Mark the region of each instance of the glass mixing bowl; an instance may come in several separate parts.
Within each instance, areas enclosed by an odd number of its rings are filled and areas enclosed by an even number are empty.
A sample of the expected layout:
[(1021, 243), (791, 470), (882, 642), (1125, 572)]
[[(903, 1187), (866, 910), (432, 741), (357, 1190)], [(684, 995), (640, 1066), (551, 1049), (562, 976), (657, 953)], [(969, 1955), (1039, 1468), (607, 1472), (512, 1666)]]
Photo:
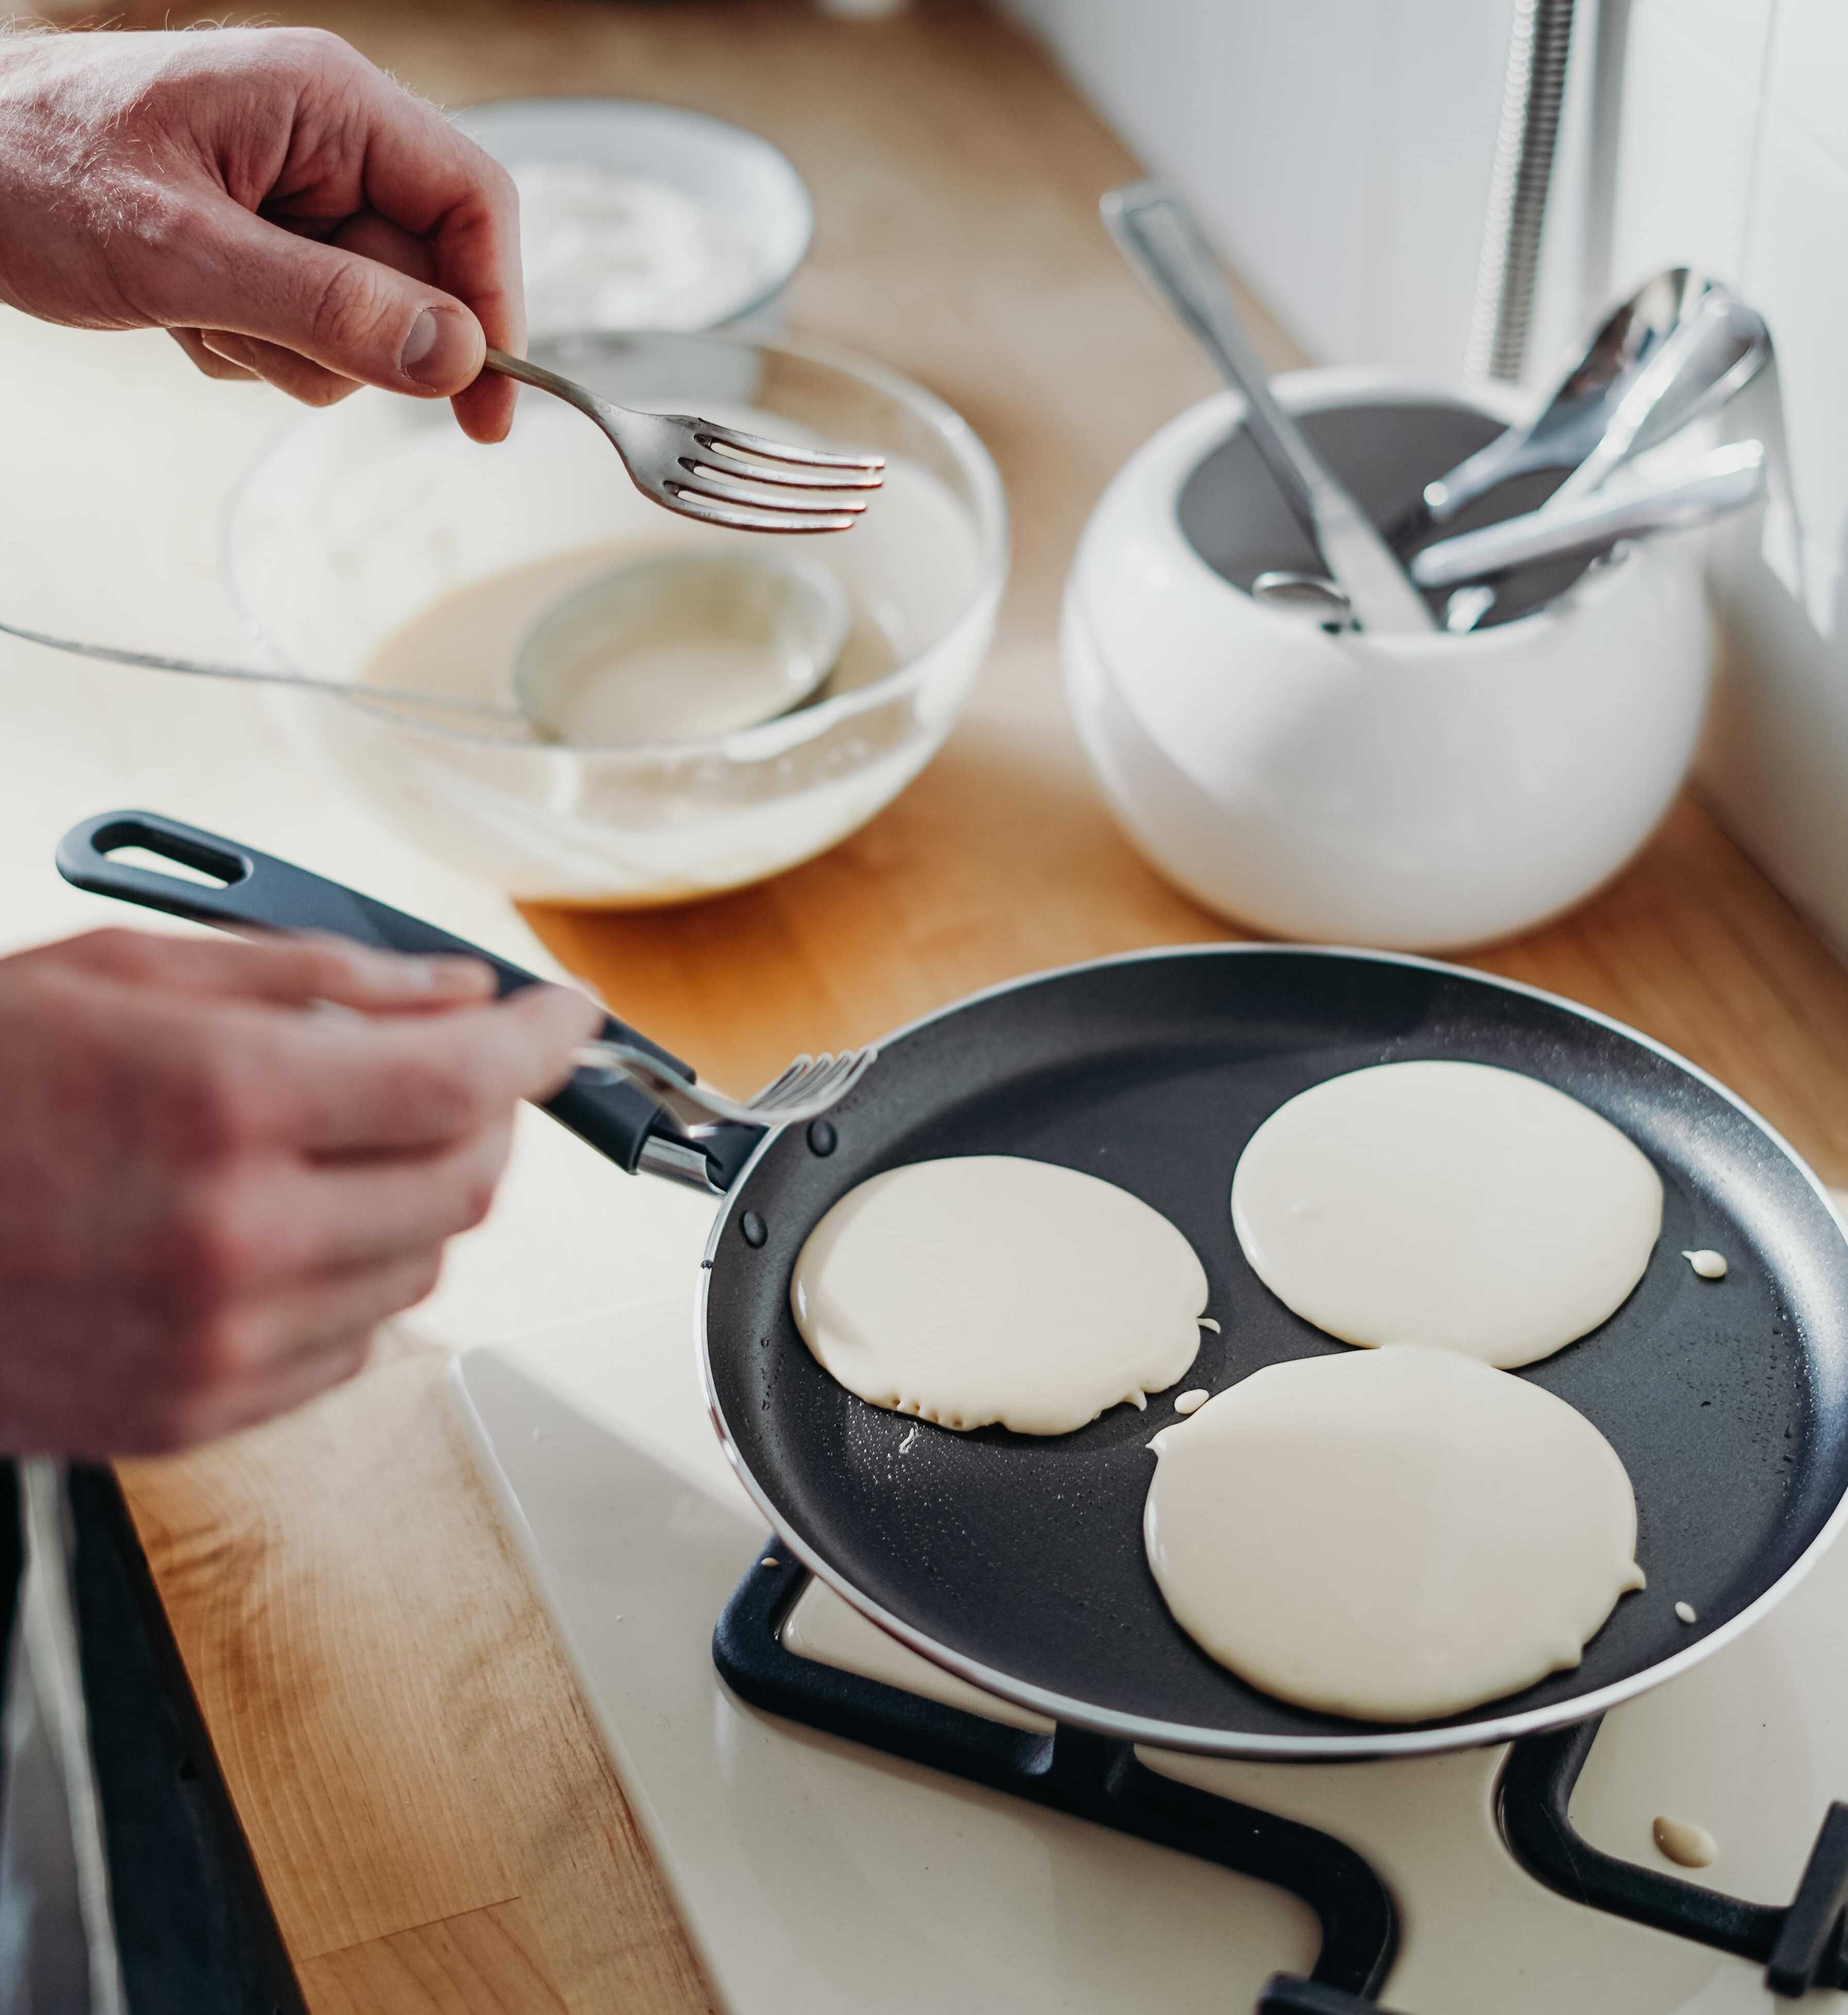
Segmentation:
[(535, 745), (374, 702), (280, 690), (275, 700), (292, 733), (318, 750), (378, 814), (425, 849), (523, 899), (609, 907), (681, 901), (760, 879), (821, 852), (864, 824), (917, 774), (947, 736), (990, 643), (1008, 560), (1005, 496), (990, 456), (961, 417), (900, 375), (832, 348), (710, 334), (572, 336), (534, 347), (537, 358), (622, 404), (703, 415), (798, 442), (884, 454), (887, 483), (851, 532), (811, 537), (727, 533), (673, 515), (638, 496), (599, 429), (559, 401), (525, 390), (510, 441), (487, 450), (466, 441), (445, 408), (365, 391), (295, 429), (262, 460), (232, 505), (226, 562), (233, 595), (269, 646), (292, 671), (361, 688), (369, 682), (512, 706), (511, 668), (522, 635), (545, 609), (613, 563), (730, 542), (832, 570), (847, 592), (853, 622), (839, 666), (813, 700), (778, 719), (709, 739), (605, 749)]

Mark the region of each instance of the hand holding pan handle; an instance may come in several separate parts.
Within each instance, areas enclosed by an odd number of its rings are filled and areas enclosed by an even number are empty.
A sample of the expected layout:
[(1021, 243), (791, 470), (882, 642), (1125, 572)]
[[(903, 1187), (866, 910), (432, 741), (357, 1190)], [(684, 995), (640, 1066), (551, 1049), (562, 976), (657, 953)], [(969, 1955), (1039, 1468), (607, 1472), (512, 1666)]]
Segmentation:
[[(59, 844), (56, 863), (63, 878), (81, 889), (228, 930), (319, 931), (379, 948), (415, 954), (461, 954), (483, 961), (496, 972), (502, 996), (539, 982), (538, 976), (430, 925), (337, 883), (232, 841), (153, 814), (125, 810), (101, 814), (70, 829)], [(680, 1130), (660, 1103), (631, 1083), (581, 1070), (544, 1108), (629, 1173), (653, 1172), (721, 1194), (763, 1135), (760, 1128), (730, 1124), (701, 1130), (696, 1140)], [(602, 1032), (603, 1040), (643, 1051), (690, 1083), (696, 1076), (690, 1067), (635, 1030), (611, 1017)], [(214, 878), (217, 886), (111, 857), (116, 851), (138, 848)]]

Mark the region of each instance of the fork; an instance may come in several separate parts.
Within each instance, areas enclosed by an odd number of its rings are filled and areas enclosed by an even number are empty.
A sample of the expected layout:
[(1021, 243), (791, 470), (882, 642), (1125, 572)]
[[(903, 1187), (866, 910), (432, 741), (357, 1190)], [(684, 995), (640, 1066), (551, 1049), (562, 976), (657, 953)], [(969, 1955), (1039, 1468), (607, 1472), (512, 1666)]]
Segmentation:
[(654, 1056), (617, 1041), (596, 1041), (582, 1046), (572, 1055), (574, 1065), (594, 1077), (628, 1079), (657, 1099), (682, 1126), (693, 1126), (724, 1122), (771, 1127), (806, 1122), (836, 1106), (857, 1084), (879, 1054), (875, 1046), (820, 1056), (798, 1055), (782, 1072), (747, 1101), (739, 1102), (680, 1076)]
[[(885, 463), (881, 456), (852, 456), (794, 447), (690, 415), (655, 414), (629, 408), (600, 398), (581, 385), (527, 361), (490, 348), (486, 354), (487, 368), (559, 397), (592, 419), (611, 441), (638, 490), (665, 508), (699, 521), (727, 528), (774, 533), (827, 532), (849, 529), (867, 505), (852, 492), (879, 488)], [(789, 490), (834, 494), (824, 501), (763, 494)]]

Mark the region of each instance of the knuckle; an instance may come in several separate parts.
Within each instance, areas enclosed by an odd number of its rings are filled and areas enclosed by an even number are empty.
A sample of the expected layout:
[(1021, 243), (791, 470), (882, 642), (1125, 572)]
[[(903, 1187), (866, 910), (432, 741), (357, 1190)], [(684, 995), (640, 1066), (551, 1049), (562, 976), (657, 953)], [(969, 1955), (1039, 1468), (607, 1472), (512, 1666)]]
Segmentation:
[(495, 1175), (483, 1171), (474, 1176), (465, 1187), (458, 1212), (458, 1230), (471, 1230), (484, 1223), (491, 1212), (498, 1186)]
[(138, 178), (119, 189), (112, 202), (111, 263), (129, 266), (124, 276), (140, 310), (149, 319), (162, 323), (188, 321), (189, 300), (203, 256), (219, 235), (206, 205), (152, 177)]
[(426, 1056), (407, 1067), (407, 1093), (431, 1130), (449, 1139), (477, 1131), (487, 1117), (488, 1098), (478, 1073), (462, 1060), (440, 1059)]
[(190, 1402), (170, 1395), (151, 1403), (142, 1415), (138, 1431), (132, 1435), (132, 1453), (140, 1456), (158, 1456), (178, 1453), (203, 1438), (196, 1410)]
[(289, 956), (296, 962), (294, 977), (306, 992), (331, 996), (349, 990), (360, 975), (361, 958), (339, 945), (323, 943), (301, 943), (289, 948)]
[(372, 1355), (375, 1338), (374, 1329), (363, 1325), (333, 1340), (322, 1350), (318, 1362), (324, 1376), (321, 1381), (322, 1390), (351, 1379), (366, 1367)]
[(234, 1045), (209, 1049), (198, 1058), (191, 1082), (184, 1090), (193, 1149), (200, 1158), (210, 1162), (226, 1159), (254, 1141), (262, 1133), (271, 1106), (259, 1073), (251, 1069)]
[(332, 31), (309, 26), (281, 27), (271, 32), (286, 40), (291, 54), (305, 67), (317, 71), (357, 68), (361, 60), (354, 45)]
[(340, 354), (365, 347), (379, 334), (391, 311), (365, 261), (346, 258), (331, 266), (323, 278), (318, 296), (310, 307), (308, 322), (313, 341), (322, 350)]
[(219, 1361), (219, 1345), (235, 1338), (236, 1303), (261, 1270), (271, 1244), (257, 1215), (243, 1203), (239, 1189), (228, 1183), (199, 1184), (179, 1209), (164, 1243), (163, 1270), (182, 1302), (200, 1312), (194, 1339), (205, 1349), (203, 1360), (208, 1367)]
[(214, 1390), (197, 1387), (165, 1392), (152, 1399), (143, 1411), (136, 1452), (153, 1456), (178, 1453), (211, 1438), (217, 1431), (221, 1403)]
[(519, 212), (518, 187), (510, 171), (503, 164), (484, 152), (480, 162), (475, 164), (484, 196), (498, 221), (509, 223), (516, 223)]
[(328, 373), (315, 377), (303, 377), (282, 388), (300, 403), (316, 409), (327, 408), (342, 401), (360, 388), (358, 382)]
[(216, 1400), (261, 1363), (263, 1353), (259, 1337), (250, 1318), (235, 1308), (220, 1308), (201, 1316), (192, 1327), (186, 1357), (188, 1377), (179, 1397), (198, 1410)]
[(403, 1287), (403, 1298), (390, 1313), (397, 1313), (423, 1301), (437, 1288), (443, 1268), (443, 1255), (440, 1247), (422, 1255), (407, 1269)]
[(117, 925), (98, 929), (69, 941), (64, 950), (72, 960), (89, 971), (131, 979), (146, 978), (156, 970), (161, 942), (147, 934)]

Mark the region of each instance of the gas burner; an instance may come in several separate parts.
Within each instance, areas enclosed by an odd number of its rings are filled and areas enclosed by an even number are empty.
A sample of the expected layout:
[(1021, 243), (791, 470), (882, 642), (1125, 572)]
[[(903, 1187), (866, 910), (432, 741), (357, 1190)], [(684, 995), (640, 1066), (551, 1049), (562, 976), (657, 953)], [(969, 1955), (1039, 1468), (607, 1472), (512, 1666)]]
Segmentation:
[[(1314, 1910), (1321, 1927), (1321, 1949), (1307, 1978), (1277, 1974), (1263, 1990), (1257, 2015), (1390, 2015), (1372, 1997), (1384, 1986), (1398, 1946), (1398, 1913), (1385, 1883), (1363, 1858), (1333, 1836), (1279, 1816), (1167, 1779), (1143, 1765), (1130, 1744), (1062, 1726), (1048, 1735), (1015, 1728), (786, 1650), (780, 1634), (811, 1576), (771, 1543), (728, 1600), (713, 1636), (717, 1670), (739, 1698), (770, 1713), (1210, 1862), (1294, 1893)], [(1848, 1804), (1831, 1805), (1791, 1905), (1781, 1908), (1746, 1902), (1609, 1855), (1587, 1843), (1571, 1825), (1569, 1801), (1602, 1725), (1596, 1719), (1555, 1733), (1525, 1738), (1512, 1745), (1497, 1788), (1497, 1817), (1507, 1846), (1530, 1876), (1572, 1902), (1763, 1963), (1771, 1992), (1794, 1999), (1815, 1988), (1848, 1986)]]

